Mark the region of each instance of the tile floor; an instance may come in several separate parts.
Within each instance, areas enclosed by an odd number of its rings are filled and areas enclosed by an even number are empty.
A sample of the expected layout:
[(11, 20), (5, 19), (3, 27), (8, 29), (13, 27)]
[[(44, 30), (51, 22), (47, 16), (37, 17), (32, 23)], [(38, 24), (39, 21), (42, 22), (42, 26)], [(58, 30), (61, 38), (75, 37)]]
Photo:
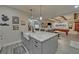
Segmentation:
[(63, 33), (59, 36), (61, 36), (60, 39), (61, 40), (58, 40), (59, 45), (58, 43), (58, 49), (56, 53), (57, 54), (79, 54), (79, 49), (77, 48), (75, 48), (71, 46), (70, 45), (71, 40), (77, 41), (78, 43), (79, 39), (79, 34), (71, 34), (71, 33), (67, 36), (63, 34), (65, 33)]

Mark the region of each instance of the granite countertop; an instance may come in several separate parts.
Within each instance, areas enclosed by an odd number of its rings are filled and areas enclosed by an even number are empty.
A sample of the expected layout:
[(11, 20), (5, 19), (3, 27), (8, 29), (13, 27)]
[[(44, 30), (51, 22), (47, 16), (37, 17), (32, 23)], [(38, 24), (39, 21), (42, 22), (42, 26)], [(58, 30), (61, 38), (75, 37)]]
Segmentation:
[[(31, 32), (30, 31), (29, 36), (37, 40), (42, 42), (49, 39), (50, 38), (51, 38), (59, 34), (55, 33), (52, 33), (46, 32), (39, 31), (35, 32)], [(27, 33), (26, 31), (25, 35)]]

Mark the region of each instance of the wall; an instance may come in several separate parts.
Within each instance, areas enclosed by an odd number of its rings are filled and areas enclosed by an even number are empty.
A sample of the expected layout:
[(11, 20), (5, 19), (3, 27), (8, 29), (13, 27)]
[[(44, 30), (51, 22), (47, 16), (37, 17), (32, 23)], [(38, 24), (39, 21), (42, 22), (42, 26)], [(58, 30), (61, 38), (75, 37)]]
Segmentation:
[[(69, 33), (72, 33), (72, 34), (77, 34), (78, 32), (74, 31), (75, 28), (75, 23), (74, 23), (74, 13), (76, 13), (76, 12), (68, 13), (68, 14), (60, 15), (60, 16), (63, 16), (68, 19), (67, 20), (69, 24), (68, 24), (70, 26), (72, 25), (72, 29), (70, 29)], [(53, 20), (57, 19), (58, 18), (58, 20), (64, 20), (63, 18), (54, 17), (55, 19), (51, 19), (53, 21), (52, 23), (57, 22)], [(46, 24), (47, 20), (44, 21)], [(79, 13), (79, 11), (77, 11), (77, 13)], [(50, 21), (49, 19), (48, 21)], [(50, 22), (51, 23), (51, 22)]]
[[(9, 21), (6, 22), (11, 26), (6, 26), (9, 27), (9, 30), (5, 28), (4, 29), (6, 29), (6, 30), (4, 30), (2, 29), (4, 32), (8, 32), (9, 31), (9, 34), (10, 36), (7, 36), (7, 37), (11, 37), (9, 40), (3, 40), (3, 41), (6, 41), (4, 42), (6, 45), (8, 43), (14, 42), (19, 40), (21, 40), (21, 36), (19, 34), (21, 33), (21, 31), (27, 31), (28, 29), (27, 13), (21, 11), (13, 8), (7, 7), (6, 6), (0, 6), (0, 23), (5, 23), (4, 21), (2, 21), (1, 16), (3, 14), (7, 15), (9, 19)], [(18, 16), (19, 17), (19, 26), (20, 27), (19, 30), (16, 31), (13, 31), (13, 29), (12, 26), (14, 25), (12, 24), (12, 16)], [(21, 20), (24, 20), (26, 22), (26, 25), (21, 25)], [(0, 26), (0, 28), (3, 28)], [(19, 37), (19, 39), (17, 39)], [(18, 34), (17, 33), (18, 33)], [(10, 34), (11, 34), (11, 35)], [(17, 35), (16, 34), (17, 34)], [(19, 35), (19, 36), (18, 35)], [(6, 43), (5, 43), (6, 42)]]
[[(29, 23), (27, 22), (27, 14), (23, 12), (13, 8), (5, 7), (4, 6), (0, 6), (0, 23), (4, 21), (1, 20), (1, 16), (3, 14), (7, 15), (9, 17), (10, 20), (6, 22), (10, 24), (10, 26), (12, 26), (12, 16), (18, 16), (19, 17), (19, 20), (20, 20), (19, 23), (21, 20), (26, 20), (26, 25), (25, 26), (21, 26), (21, 23), (19, 24), (20, 25), (20, 32), (21, 30), (26, 30), (27, 31), (27, 23)], [(26, 26), (26, 27), (25, 27)]]

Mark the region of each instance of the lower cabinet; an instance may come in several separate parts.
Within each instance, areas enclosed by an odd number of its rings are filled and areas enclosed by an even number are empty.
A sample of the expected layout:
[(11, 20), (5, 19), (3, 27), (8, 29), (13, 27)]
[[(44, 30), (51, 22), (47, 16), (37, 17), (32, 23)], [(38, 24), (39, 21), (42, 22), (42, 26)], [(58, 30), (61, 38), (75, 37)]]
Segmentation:
[(58, 35), (57, 35), (55, 36), (54, 36), (43, 41), (40, 41), (40, 39), (36, 39), (32, 37), (29, 37), (29, 40), (25, 39), (27, 38), (22, 37), (22, 39), (24, 46), (29, 50), (27, 51), (31, 54), (52, 54), (56, 53), (58, 46)]
[(42, 45), (41, 42), (38, 41), (32, 38), (30, 40), (30, 48), (29, 53), (32, 54), (41, 54), (42, 52), (42, 48), (41, 50)]
[(31, 37), (29, 43), (29, 53), (32, 54), (52, 54), (56, 53), (58, 46), (58, 36), (54, 36), (56, 37), (53, 37), (45, 41), (41, 42), (40, 41), (35, 39)]

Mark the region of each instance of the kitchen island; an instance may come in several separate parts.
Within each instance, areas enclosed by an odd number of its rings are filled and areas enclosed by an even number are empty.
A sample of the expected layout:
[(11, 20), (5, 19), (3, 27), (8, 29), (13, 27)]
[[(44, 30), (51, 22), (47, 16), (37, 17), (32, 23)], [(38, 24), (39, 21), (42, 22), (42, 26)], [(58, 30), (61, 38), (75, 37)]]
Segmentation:
[[(25, 45), (28, 50), (30, 54), (52, 54), (56, 52), (58, 47), (58, 34), (57, 33), (53, 33), (45, 32), (37, 31), (39, 32), (29, 32), (27, 36), (27, 32), (24, 32), (23, 35), (26, 40), (27, 41), (22, 41), (27, 44), (25, 44)], [(28, 37), (28, 38), (27, 39), (27, 37)], [(27, 40), (28, 39), (30, 40)]]

